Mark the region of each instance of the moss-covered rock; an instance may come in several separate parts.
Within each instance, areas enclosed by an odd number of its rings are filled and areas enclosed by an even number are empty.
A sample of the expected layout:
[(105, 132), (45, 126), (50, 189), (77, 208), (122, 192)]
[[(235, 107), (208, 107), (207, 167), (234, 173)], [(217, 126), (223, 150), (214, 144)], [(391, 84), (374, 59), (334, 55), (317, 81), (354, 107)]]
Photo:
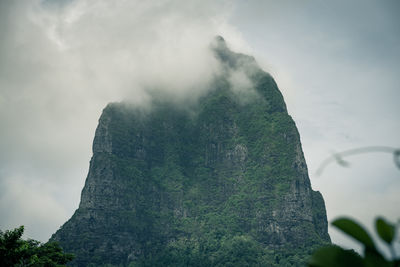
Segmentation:
[[(183, 108), (170, 101), (155, 99), (151, 109), (144, 110), (125, 103), (109, 104), (104, 110), (98, 125), (93, 145), (93, 156), (78, 210), (53, 236), (67, 252), (73, 252), (76, 256), (75, 265), (80, 266), (112, 264), (119, 266), (300, 266), (315, 247), (330, 242), (324, 204), (321, 193), (312, 191), (298, 133), (292, 118), (288, 115), (283, 98), (272, 77), (260, 69), (252, 57), (232, 52), (226, 46), (223, 40), (219, 39), (214, 51), (224, 70), (215, 80), (207, 94), (202, 96), (196, 104)], [(242, 73), (250, 82), (248, 88), (237, 90), (229, 77), (238, 72)]]

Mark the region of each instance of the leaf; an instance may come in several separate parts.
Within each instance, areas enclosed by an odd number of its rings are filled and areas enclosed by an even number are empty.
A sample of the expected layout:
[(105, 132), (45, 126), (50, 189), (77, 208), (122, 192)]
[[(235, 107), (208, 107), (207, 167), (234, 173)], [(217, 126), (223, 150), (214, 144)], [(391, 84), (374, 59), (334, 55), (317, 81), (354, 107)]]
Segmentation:
[(395, 150), (393, 155), (394, 157), (394, 161), (398, 169), (399, 168), (400, 170), (400, 150), (398, 149), (396, 150)]
[(381, 217), (380, 217), (376, 219), (375, 223), (376, 229), (379, 235), (384, 241), (390, 245), (394, 238), (395, 234), (395, 229), (394, 225), (391, 224), (386, 221)]
[(333, 155), (337, 163), (343, 167), (349, 167), (350, 165), (350, 163), (349, 162), (344, 160), (343, 157), (342, 158), (340, 154), (335, 154)]
[(376, 249), (372, 239), (365, 229), (359, 225), (359, 224), (352, 220), (348, 218), (339, 218), (332, 222), (332, 226), (333, 225), (338, 228), (345, 233), (349, 235), (358, 241), (365, 245), (366, 248)]
[(334, 267), (338, 266), (345, 267), (358, 267), (365, 266), (363, 261), (361, 257), (355, 252), (351, 250), (346, 250), (342, 248), (337, 246), (331, 245), (317, 250), (311, 257), (308, 262), (308, 266), (313, 267)]
[(382, 267), (390, 267), (393, 265), (385, 259), (382, 255), (381, 253), (374, 249), (366, 249), (365, 254), (365, 265), (368, 267), (373, 267), (377, 266)]

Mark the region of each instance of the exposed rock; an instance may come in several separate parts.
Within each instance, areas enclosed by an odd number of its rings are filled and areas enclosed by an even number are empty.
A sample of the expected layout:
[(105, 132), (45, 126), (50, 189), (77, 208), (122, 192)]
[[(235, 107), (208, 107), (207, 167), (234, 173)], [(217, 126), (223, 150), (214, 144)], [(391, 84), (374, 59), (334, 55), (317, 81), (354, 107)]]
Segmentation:
[[(293, 121), (287, 112), (283, 98), (271, 76), (260, 69), (252, 57), (232, 52), (227, 48), (223, 39), (219, 37), (214, 45), (215, 55), (225, 67), (225, 73), (217, 77), (208, 94), (201, 98), (193, 108), (195, 116), (166, 101), (157, 101), (151, 111), (144, 111), (125, 104), (109, 104), (104, 110), (97, 127), (88, 177), (82, 192), (80, 205), (74, 215), (53, 235), (52, 240), (58, 240), (65, 250), (77, 254), (74, 265), (81, 266), (106, 264), (125, 265), (131, 263), (148, 266), (225, 265), (224, 258), (240, 257), (231, 251), (235, 244), (249, 244), (255, 254), (247, 260), (262, 265), (283, 264), (287, 251), (295, 251), (302, 260), (312, 247), (330, 242), (324, 204), (321, 194), (312, 190), (298, 132)], [(243, 103), (228, 81), (229, 72), (242, 70), (251, 82), (252, 89), (259, 96)]]

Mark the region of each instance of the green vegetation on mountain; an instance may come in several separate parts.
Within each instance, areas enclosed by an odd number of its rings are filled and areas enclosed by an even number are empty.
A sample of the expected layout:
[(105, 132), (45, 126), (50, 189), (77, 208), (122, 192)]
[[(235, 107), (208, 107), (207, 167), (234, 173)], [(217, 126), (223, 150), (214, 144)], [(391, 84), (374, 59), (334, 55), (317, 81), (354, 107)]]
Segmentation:
[[(307, 258), (315, 248), (331, 242), (328, 234), (324, 202), (320, 193), (312, 191), (298, 133), (294, 122), (287, 112), (283, 98), (271, 76), (260, 69), (251, 57), (231, 52), (225, 45), (224, 40), (219, 39), (214, 50), (224, 70), (210, 86), (208, 91), (193, 105), (177, 105), (176, 102), (154, 97), (151, 109), (143, 109), (124, 103), (109, 104), (104, 110), (100, 119), (93, 145), (93, 155), (88, 176), (82, 193), (80, 206), (73, 216), (53, 235), (52, 240), (57, 240), (66, 251), (75, 253), (77, 257), (73, 264), (77, 266), (99, 266), (108, 264), (118, 266), (303, 266)], [(230, 77), (238, 71), (250, 81), (251, 86), (241, 91), (234, 90)]]

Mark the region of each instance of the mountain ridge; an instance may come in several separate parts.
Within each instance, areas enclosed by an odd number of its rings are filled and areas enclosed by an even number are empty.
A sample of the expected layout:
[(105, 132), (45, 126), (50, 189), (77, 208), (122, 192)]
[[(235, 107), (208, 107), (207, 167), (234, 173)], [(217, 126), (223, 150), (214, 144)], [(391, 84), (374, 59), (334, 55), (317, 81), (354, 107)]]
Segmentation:
[(325, 207), (321, 193), (312, 190), (298, 132), (294, 122), (287, 112), (286, 104), (274, 80), (270, 75), (259, 68), (253, 57), (230, 51), (222, 37), (217, 37), (212, 46), (215, 56), (221, 63), (223, 70), (210, 85), (210, 89), (189, 110), (181, 108), (173, 102), (154, 97), (151, 109), (144, 109), (124, 103), (109, 104), (101, 115), (93, 143), (93, 154), (79, 207), (72, 217), (52, 236), (51, 240), (59, 241), (64, 250), (76, 254), (75, 266), (83, 266), (107, 264), (129, 266), (199, 266), (260, 265), (299, 266), (311, 252), (313, 248), (331, 242), (328, 233)]

